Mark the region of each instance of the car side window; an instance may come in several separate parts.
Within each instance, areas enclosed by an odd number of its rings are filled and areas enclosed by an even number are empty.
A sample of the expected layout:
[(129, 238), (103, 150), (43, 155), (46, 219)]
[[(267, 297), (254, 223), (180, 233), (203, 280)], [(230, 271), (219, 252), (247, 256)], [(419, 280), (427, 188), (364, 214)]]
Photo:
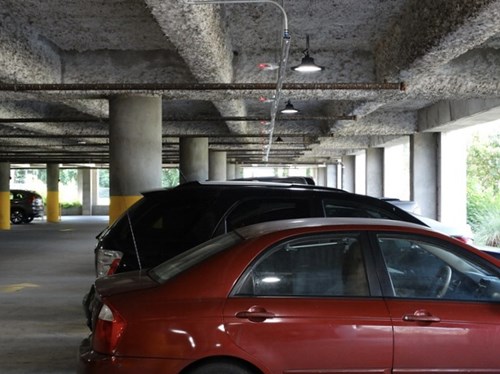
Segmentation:
[(486, 266), (480, 258), (475, 259), (460, 248), (454, 248), (447, 244), (436, 243), (417, 237), (411, 237), (387, 235), (378, 235), (378, 242), (384, 258), (392, 289), (393, 296), (400, 298), (418, 298), (435, 299), (500, 301), (500, 278), (498, 272)]
[(267, 250), (246, 272), (244, 277), (239, 281), (235, 289), (234, 296), (277, 296), (310, 297), (343, 296), (369, 296), (369, 290), (362, 251), (358, 235), (354, 234), (334, 234), (336, 235), (306, 237), (287, 241)]
[(361, 204), (357, 204), (350, 202), (325, 199), (323, 202), (323, 208), (325, 217), (355, 217), (376, 218), (395, 219), (396, 217), (388, 212), (383, 211), (370, 206), (366, 206)]
[(229, 232), (237, 228), (257, 223), (284, 219), (301, 218), (305, 218), (311, 216), (308, 199), (281, 199), (259, 198), (257, 199), (249, 199), (242, 202), (231, 211), (226, 218), (225, 223), (225, 232)]

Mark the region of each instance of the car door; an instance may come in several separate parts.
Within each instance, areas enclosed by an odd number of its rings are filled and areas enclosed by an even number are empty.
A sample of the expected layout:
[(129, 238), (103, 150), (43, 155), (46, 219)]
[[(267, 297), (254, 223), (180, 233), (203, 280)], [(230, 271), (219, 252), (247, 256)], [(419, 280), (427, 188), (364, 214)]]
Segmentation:
[(498, 268), (490, 265), (478, 256), (450, 243), (431, 240), (423, 237), (388, 234), (378, 234), (377, 239), (384, 258), (388, 279), (386, 290), (388, 307), (394, 324), (394, 373), (421, 373), (425, 372), (468, 373), (500, 373), (500, 355), (498, 351), (500, 344), (500, 280)]
[(243, 277), (239, 280), (226, 304), (224, 312), (225, 329), (235, 344), (268, 368), (271, 373), (293, 372), (310, 373), (355, 373), (359, 372), (390, 373), (392, 361), (392, 327), (386, 306), (380, 295), (380, 290), (368, 280), (373, 280), (367, 265), (368, 254), (359, 233), (336, 234), (307, 236), (288, 240), (268, 249), (248, 268)]

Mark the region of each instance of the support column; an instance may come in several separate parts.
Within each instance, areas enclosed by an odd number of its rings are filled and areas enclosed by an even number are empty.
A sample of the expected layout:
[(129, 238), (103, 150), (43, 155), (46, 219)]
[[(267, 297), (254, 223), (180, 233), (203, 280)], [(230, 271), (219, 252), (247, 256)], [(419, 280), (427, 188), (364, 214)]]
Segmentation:
[(318, 165), (317, 170), (317, 185), (320, 186), (326, 186), (327, 184), (327, 172), (326, 167), (319, 167)]
[(327, 181), (326, 186), (329, 187), (337, 188), (337, 169), (338, 165), (336, 164), (327, 164), (326, 171)]
[(93, 199), (92, 190), (92, 178), (94, 174), (92, 173), (93, 169), (84, 168), (86, 169), (79, 169), (79, 177), (81, 180), (79, 184), (81, 188), (82, 215), (92, 215), (92, 203)]
[(59, 190), (59, 164), (47, 164), (47, 190), (46, 207), (46, 211), (47, 221), (54, 223), (59, 222), (60, 218)]
[(209, 180), (214, 181), (225, 181), (227, 176), (227, 153), (223, 151), (209, 151)]
[(6, 162), (0, 162), (0, 230), (7, 230), (11, 229), (10, 218), (10, 163)]
[(192, 181), (206, 181), (208, 178), (208, 138), (180, 138), (180, 160), (179, 164), (180, 182), (181, 183)]
[(437, 219), (437, 189), (438, 161), (437, 155), (438, 143), (437, 139), (438, 133), (418, 133), (410, 136), (410, 199), (414, 201), (419, 205), (422, 215), (433, 219)]
[(235, 176), (235, 172), (236, 166), (234, 162), (229, 162), (231, 163), (227, 163), (227, 165), (226, 176), (227, 180), (231, 180), (236, 178)]
[(342, 159), (342, 189), (348, 192), (355, 192), (355, 156), (343, 156)]
[(384, 185), (384, 148), (368, 148), (366, 151), (366, 194), (370, 196), (378, 197), (380, 198), (384, 196), (384, 191), (383, 187)]
[(153, 96), (119, 96), (110, 100), (110, 200), (109, 217), (112, 222), (135, 202), (141, 198), (141, 192), (161, 187), (162, 149), (162, 104), (161, 97)]

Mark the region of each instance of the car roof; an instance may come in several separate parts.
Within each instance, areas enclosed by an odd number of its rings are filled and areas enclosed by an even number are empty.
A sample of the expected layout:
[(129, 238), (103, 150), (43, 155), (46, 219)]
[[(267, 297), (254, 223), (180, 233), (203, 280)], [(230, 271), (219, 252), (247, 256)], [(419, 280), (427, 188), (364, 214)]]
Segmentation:
[[(347, 227), (352, 228), (356, 227), (366, 229), (367, 227), (381, 229), (411, 229), (412, 231), (416, 229), (432, 233), (437, 233), (432, 230), (420, 225), (402, 221), (391, 220), (375, 218), (354, 218), (333, 217), (329, 218), (307, 218), (283, 220), (260, 223), (233, 230), (245, 239), (251, 239), (260, 236), (275, 233), (292, 229), (320, 227), (325, 226)], [(438, 235), (445, 236), (438, 233)]]
[(286, 189), (288, 190), (292, 188), (314, 191), (323, 191), (344, 193), (349, 195), (349, 192), (336, 188), (305, 184), (277, 182), (261, 181), (237, 181), (233, 180), (231, 181), (192, 181), (180, 184), (176, 187), (164, 189), (159, 189), (143, 192), (143, 195), (149, 195), (161, 193), (165, 191), (173, 190), (196, 189), (202, 189), (206, 188), (211, 189), (224, 189), (226, 188), (231, 189), (252, 187), (252, 188), (275, 189)]

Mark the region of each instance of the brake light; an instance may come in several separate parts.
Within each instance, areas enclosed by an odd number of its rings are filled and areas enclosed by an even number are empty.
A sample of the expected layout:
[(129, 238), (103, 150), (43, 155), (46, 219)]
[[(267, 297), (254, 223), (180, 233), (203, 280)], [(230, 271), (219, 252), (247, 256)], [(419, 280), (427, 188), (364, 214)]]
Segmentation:
[(115, 273), (118, 266), (123, 255), (121, 251), (108, 250), (104, 249), (98, 249), (96, 253), (96, 275), (98, 278), (106, 275), (110, 275)]
[(115, 351), (119, 341), (124, 332), (126, 325), (126, 321), (120, 316), (116, 310), (105, 304), (103, 304), (98, 317), (93, 334), (92, 341), (92, 346), (95, 351), (105, 354), (113, 354)]
[(108, 269), (107, 275), (113, 275), (116, 271), (120, 263), (121, 259), (122, 258), (115, 258), (109, 267), (109, 271)]

